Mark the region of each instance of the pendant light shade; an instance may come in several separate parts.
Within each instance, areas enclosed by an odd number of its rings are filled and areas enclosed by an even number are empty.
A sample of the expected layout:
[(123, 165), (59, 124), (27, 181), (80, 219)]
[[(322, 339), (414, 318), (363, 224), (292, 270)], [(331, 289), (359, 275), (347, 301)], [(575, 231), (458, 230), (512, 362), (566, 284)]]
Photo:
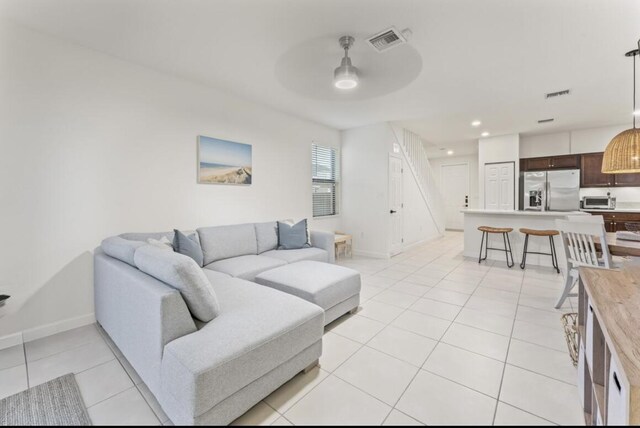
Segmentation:
[(640, 173), (640, 129), (636, 128), (636, 107), (635, 103), (636, 99), (636, 72), (635, 68), (636, 58), (640, 51), (640, 39), (638, 42), (638, 49), (627, 52), (625, 56), (633, 56), (633, 128), (624, 131), (615, 136), (607, 146), (605, 150), (601, 169), (602, 173)]
[(605, 151), (601, 171), (604, 173), (635, 173), (640, 172), (640, 129), (636, 128), (632, 128), (624, 131), (615, 136), (608, 145)]

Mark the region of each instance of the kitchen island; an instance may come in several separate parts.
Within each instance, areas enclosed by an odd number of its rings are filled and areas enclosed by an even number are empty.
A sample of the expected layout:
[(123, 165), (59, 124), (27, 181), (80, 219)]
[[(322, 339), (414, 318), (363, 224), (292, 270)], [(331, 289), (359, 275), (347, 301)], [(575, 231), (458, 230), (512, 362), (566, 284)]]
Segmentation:
[[(579, 211), (568, 212), (550, 211), (506, 211), (479, 209), (465, 209), (461, 211), (464, 215), (464, 256), (477, 259), (479, 254), (482, 234), (478, 229), (479, 226), (504, 227), (514, 228), (509, 235), (515, 265), (512, 269), (520, 269), (519, 264), (522, 258), (524, 235), (519, 232), (519, 228), (542, 229), (556, 229), (555, 220), (560, 219), (566, 219), (567, 215), (590, 215)], [(550, 253), (548, 238), (530, 236), (529, 241), (529, 251)], [(526, 262), (528, 267), (538, 265), (548, 267), (549, 271), (553, 270), (550, 256), (534, 254), (528, 254)], [(554, 239), (560, 269), (566, 272), (566, 260), (560, 239), (557, 235)], [(502, 235), (489, 235), (489, 247), (504, 248)], [(505, 262), (505, 252), (488, 250), (488, 260), (495, 260)]]

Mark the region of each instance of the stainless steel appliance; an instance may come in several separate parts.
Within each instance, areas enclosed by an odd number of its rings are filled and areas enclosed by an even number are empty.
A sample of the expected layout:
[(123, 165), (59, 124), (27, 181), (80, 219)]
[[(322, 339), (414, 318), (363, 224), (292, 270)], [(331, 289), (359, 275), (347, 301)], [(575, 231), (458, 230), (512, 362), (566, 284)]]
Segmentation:
[(584, 209), (616, 209), (616, 198), (608, 196), (585, 196), (582, 200)]
[(519, 208), (526, 210), (551, 211), (578, 211), (580, 207), (579, 187), (580, 185), (580, 170), (575, 169), (573, 170), (560, 170), (529, 172), (525, 172), (521, 174), (521, 188), (522, 200)]

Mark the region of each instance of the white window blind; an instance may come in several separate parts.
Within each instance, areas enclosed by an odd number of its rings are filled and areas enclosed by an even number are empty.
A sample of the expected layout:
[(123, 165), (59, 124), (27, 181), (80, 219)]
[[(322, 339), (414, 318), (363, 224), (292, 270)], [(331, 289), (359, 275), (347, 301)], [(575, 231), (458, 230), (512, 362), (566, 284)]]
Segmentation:
[(337, 167), (337, 157), (335, 148), (321, 146), (314, 144), (312, 146), (312, 194), (313, 216), (316, 217), (335, 215), (338, 213), (337, 206), (338, 174)]

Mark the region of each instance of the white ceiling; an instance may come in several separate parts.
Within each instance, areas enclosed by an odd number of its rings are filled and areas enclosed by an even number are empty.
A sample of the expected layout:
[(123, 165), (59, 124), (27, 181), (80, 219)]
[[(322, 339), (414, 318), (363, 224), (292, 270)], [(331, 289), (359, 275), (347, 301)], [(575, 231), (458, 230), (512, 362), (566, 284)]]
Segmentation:
[[(631, 104), (631, 60), (622, 54), (633, 48), (640, 35), (640, 0), (195, 0), (0, 0), (0, 14), (26, 26), (133, 62), (236, 93), (245, 98), (340, 129), (391, 120), (423, 136), (437, 147), (472, 148), (481, 131), (488, 130), (494, 135), (517, 132), (531, 134), (630, 122)], [(351, 53), (355, 65), (363, 69), (360, 93), (336, 95), (331, 86), (333, 68), (338, 66), (342, 53), (337, 43), (338, 36), (350, 33), (358, 37)], [(376, 55), (362, 38), (391, 26), (414, 31), (409, 45)], [(545, 102), (544, 93), (570, 88), (571, 96)], [(537, 119), (555, 117), (554, 124), (537, 125)], [(468, 124), (474, 119), (481, 119), (484, 125), (474, 129)], [(305, 90), (305, 78), (313, 88)]]

